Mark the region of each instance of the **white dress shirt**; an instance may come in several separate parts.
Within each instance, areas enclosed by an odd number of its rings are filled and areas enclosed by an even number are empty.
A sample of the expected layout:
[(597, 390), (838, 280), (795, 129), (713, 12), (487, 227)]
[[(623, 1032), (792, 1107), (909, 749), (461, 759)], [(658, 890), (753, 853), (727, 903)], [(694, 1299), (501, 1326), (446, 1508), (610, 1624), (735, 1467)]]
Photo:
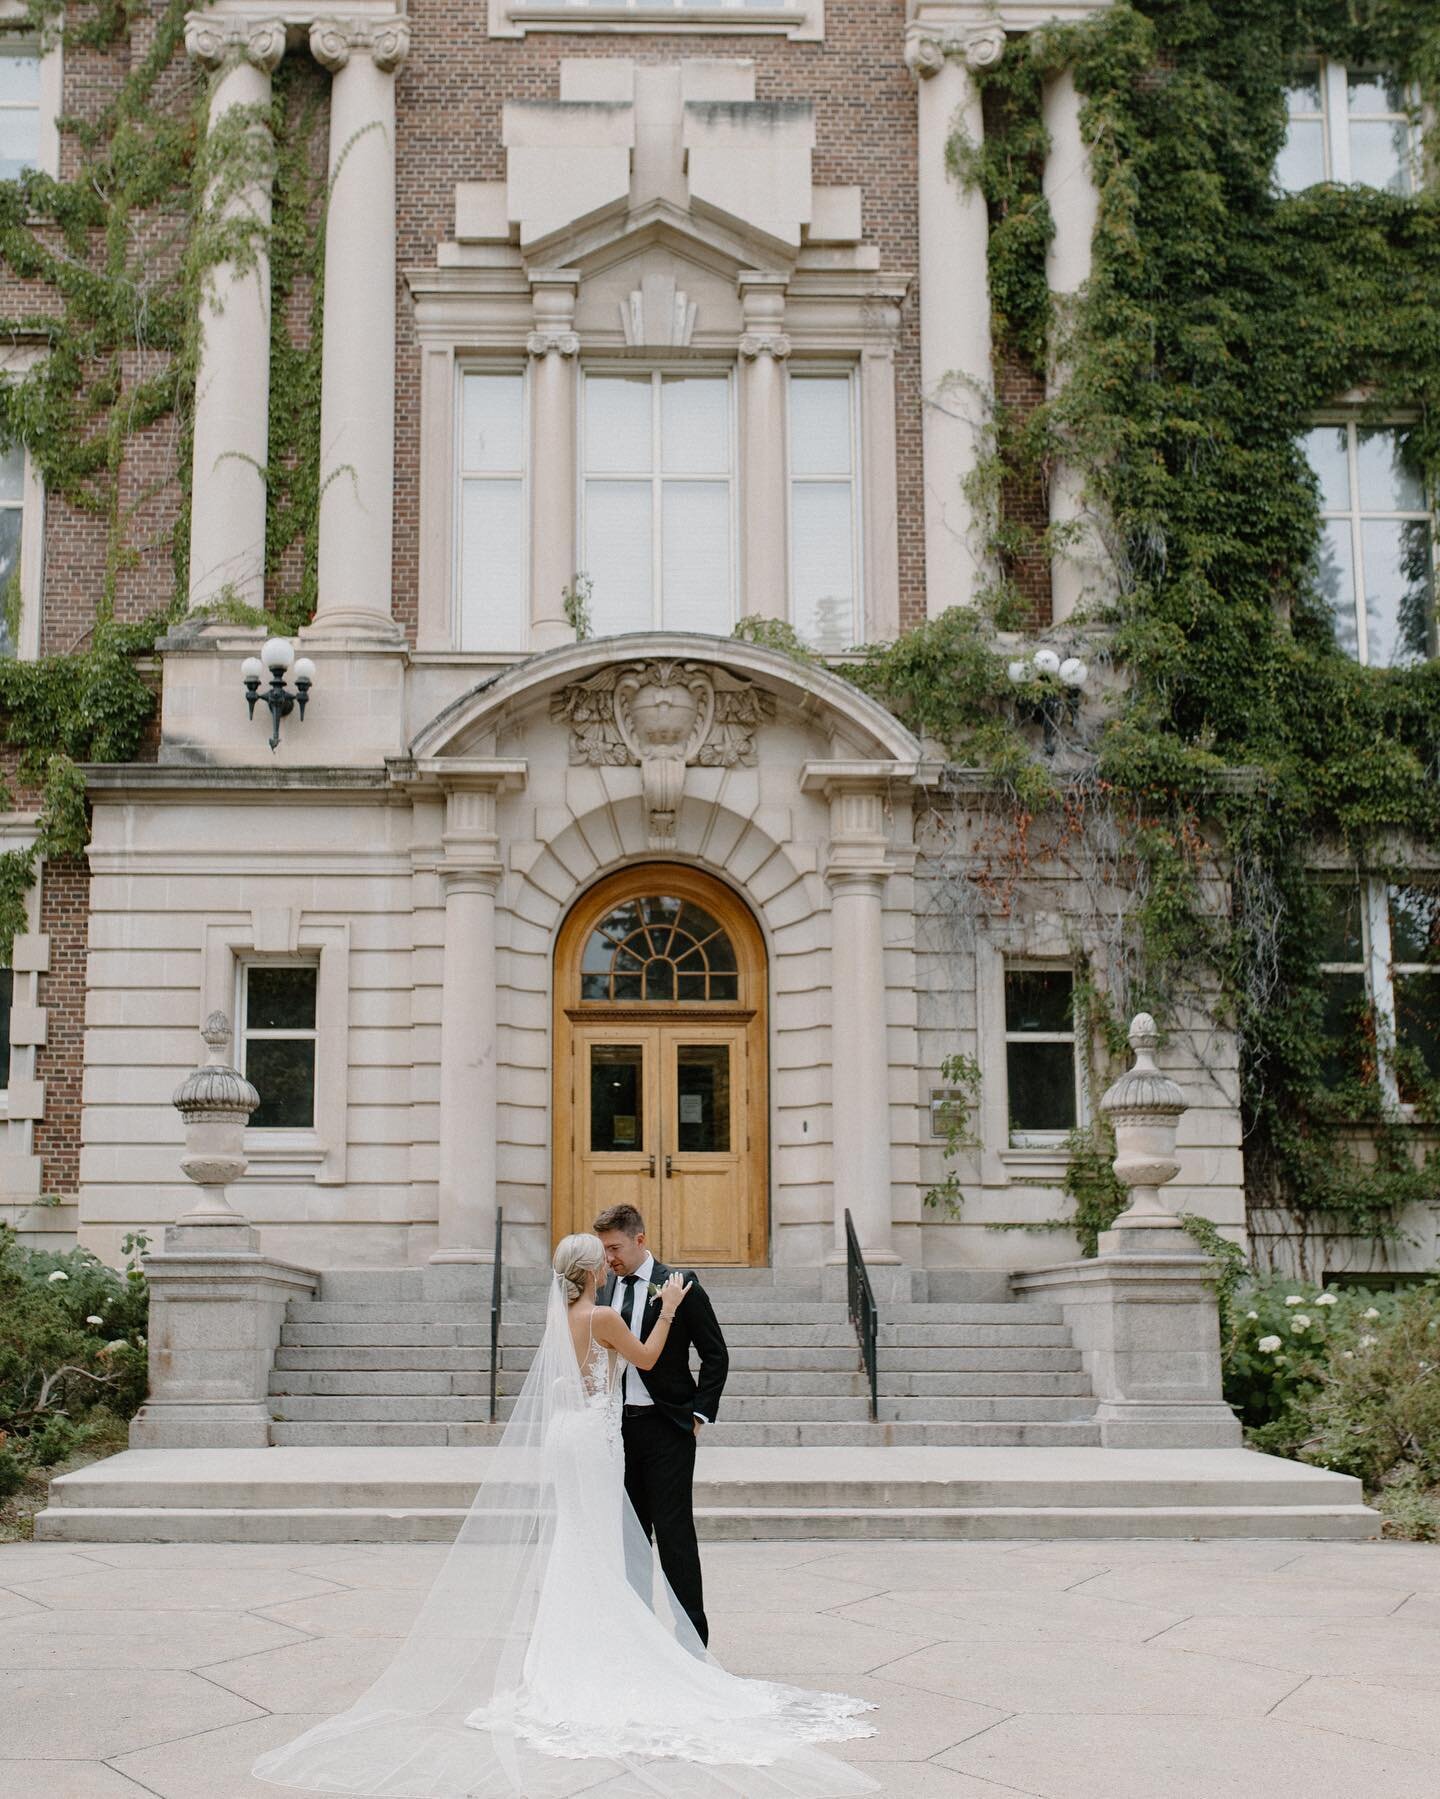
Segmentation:
[[(643, 1262), (633, 1271), (636, 1278), (630, 1327), (638, 1339), (644, 1341), (644, 1313), (650, 1299), (649, 1288), (655, 1266), (653, 1254), (647, 1252)], [(633, 1388), (629, 1385), (632, 1366), (628, 1361), (623, 1363), (622, 1382), (622, 1403), (626, 1405), (651, 1406), (654, 1402), (643, 1380), (637, 1376)], [(619, 1314), (622, 1310), (625, 1294), (625, 1277), (617, 1277), (612, 1306)]]
[[(655, 1265), (653, 1254), (649, 1252), (634, 1271), (636, 1277), (635, 1294), (630, 1328), (640, 1340), (644, 1341), (644, 1311), (650, 1300), (649, 1286), (653, 1278)], [(622, 1404), (634, 1406), (653, 1406), (654, 1401), (644, 1381), (628, 1362), (623, 1362), (622, 1383)], [(617, 1277), (611, 1304), (618, 1314), (622, 1311), (624, 1300), (624, 1277)], [(708, 1423), (709, 1419), (697, 1412), (693, 1415), (702, 1423)], [(629, 1384), (632, 1371), (637, 1374), (633, 1387)]]

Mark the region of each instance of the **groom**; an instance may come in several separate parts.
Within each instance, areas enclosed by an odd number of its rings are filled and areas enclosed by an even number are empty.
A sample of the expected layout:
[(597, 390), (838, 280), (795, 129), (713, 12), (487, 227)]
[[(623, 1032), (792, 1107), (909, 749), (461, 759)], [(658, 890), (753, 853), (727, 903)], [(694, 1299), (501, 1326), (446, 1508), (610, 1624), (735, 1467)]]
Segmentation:
[[(715, 1419), (728, 1370), (728, 1352), (709, 1297), (691, 1273), (691, 1285), (654, 1367), (647, 1372), (625, 1365), (622, 1422), (626, 1493), (647, 1538), (655, 1541), (665, 1577), (704, 1645), (708, 1640), (708, 1626), (703, 1607), (702, 1577), (693, 1512), (693, 1480), (697, 1443), (702, 1427)], [(622, 1204), (605, 1209), (593, 1224), (612, 1274), (597, 1295), (597, 1303), (612, 1306), (642, 1342), (660, 1315), (659, 1287), (672, 1271), (653, 1256), (647, 1244), (643, 1217), (634, 1206)], [(689, 1354), (692, 1345), (700, 1359), (699, 1381), (691, 1374)]]

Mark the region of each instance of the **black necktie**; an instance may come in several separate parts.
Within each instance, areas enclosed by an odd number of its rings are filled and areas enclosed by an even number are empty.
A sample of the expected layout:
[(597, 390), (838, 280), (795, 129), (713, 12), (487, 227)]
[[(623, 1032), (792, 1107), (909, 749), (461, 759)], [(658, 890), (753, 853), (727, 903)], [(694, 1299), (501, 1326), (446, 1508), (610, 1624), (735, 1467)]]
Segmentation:
[[(639, 1277), (635, 1273), (623, 1277), (625, 1290), (621, 1310), (622, 1320), (628, 1328), (633, 1328), (633, 1320), (636, 1285)], [(628, 1396), (628, 1382), (629, 1366), (627, 1362), (622, 1373), (622, 1400)]]

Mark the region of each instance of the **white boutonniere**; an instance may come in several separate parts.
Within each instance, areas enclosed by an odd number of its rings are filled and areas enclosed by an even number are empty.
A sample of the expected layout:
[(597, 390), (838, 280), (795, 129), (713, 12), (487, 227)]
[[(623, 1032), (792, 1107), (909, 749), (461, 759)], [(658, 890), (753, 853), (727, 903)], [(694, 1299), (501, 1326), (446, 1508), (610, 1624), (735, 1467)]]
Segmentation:
[(663, 1294), (663, 1288), (661, 1284), (652, 1281), (647, 1283), (647, 1293), (654, 1298), (661, 1298)]

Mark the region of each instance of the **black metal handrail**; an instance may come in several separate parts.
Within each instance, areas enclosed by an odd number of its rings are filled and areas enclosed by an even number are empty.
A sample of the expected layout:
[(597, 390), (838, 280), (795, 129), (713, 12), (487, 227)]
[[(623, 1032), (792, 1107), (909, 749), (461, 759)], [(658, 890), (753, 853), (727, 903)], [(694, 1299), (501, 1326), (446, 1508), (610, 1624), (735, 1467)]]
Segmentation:
[(870, 1389), (869, 1400), (871, 1421), (878, 1421), (878, 1311), (871, 1283), (849, 1209), (844, 1214), (846, 1240), (848, 1308), (851, 1322), (855, 1329)]
[(490, 1314), (490, 1371), (489, 1422), (493, 1425), (497, 1421), (498, 1401), (498, 1376), (500, 1333), (503, 1296), (503, 1209), (497, 1206)]

